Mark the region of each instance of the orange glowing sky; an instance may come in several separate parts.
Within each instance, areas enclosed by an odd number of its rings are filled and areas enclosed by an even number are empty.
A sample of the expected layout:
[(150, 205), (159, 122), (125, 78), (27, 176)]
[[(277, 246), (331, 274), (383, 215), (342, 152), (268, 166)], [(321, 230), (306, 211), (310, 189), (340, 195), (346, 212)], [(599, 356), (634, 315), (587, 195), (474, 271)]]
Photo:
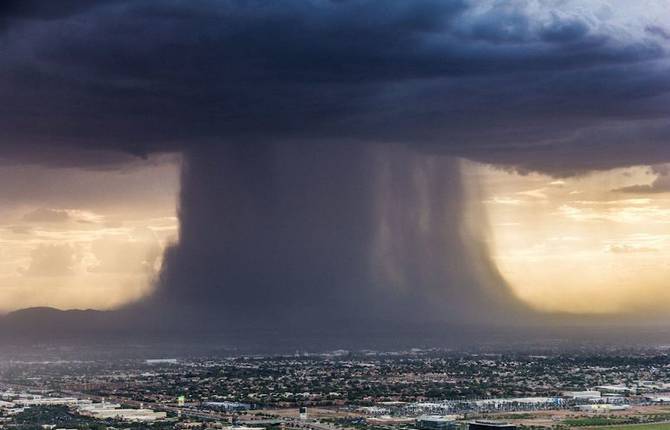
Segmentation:
[(140, 298), (151, 291), (154, 279), (160, 267), (164, 248), (177, 238), (176, 198), (179, 187), (179, 159), (163, 156), (139, 162), (120, 170), (52, 169), (39, 166), (0, 166), (0, 178), (12, 178), (0, 193), (0, 312), (35, 306), (50, 306), (64, 309), (75, 308), (110, 309)]
[(557, 312), (609, 314), (613, 313), (660, 312), (670, 304), (670, 189), (665, 187), (667, 166), (639, 166), (592, 173), (581, 176), (557, 179), (539, 174), (522, 175), (478, 164), (468, 163), (469, 180), (479, 180), (485, 193), (483, 201), (490, 223), (490, 249), (495, 263), (515, 294), (526, 303), (539, 310)]

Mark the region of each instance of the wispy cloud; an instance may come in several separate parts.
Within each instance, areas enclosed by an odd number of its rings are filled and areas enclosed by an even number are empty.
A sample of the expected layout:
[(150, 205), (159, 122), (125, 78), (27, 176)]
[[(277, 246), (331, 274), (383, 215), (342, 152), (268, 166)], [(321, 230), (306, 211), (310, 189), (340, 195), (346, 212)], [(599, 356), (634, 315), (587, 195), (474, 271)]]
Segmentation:
[(547, 199), (548, 197), (546, 193), (546, 188), (540, 188), (536, 189), (524, 191), (521, 191), (516, 193), (517, 195), (526, 196), (538, 199)]
[(611, 253), (620, 254), (648, 253), (651, 252), (659, 252), (659, 249), (651, 247), (641, 246), (626, 244), (617, 244), (613, 245), (609, 245), (606, 250)]
[(487, 200), (483, 203), (493, 204), (506, 205), (519, 205), (523, 204), (523, 201), (519, 199), (509, 198), (511, 197), (504, 197), (496, 196), (489, 200)]

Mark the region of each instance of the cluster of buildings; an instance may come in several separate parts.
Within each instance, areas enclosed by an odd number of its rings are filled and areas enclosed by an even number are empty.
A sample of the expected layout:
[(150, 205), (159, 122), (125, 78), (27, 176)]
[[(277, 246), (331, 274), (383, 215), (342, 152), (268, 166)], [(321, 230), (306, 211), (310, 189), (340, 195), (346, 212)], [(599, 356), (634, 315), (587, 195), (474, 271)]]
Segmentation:
[(205, 401), (207, 402), (202, 402), (202, 406), (206, 408), (224, 411), (231, 412), (238, 412), (250, 410), (252, 407), (252, 405), (248, 403), (235, 402), (229, 401)]
[[(186, 419), (213, 422), (237, 423), (240, 416), (261, 414), (267, 420), (292, 419), (297, 426), (315, 423), (324, 416), (306, 410), (336, 411), (318, 425), (329, 423), (346, 426), (346, 420), (353, 424), (432, 430), (464, 429), (465, 422), (470, 430), (510, 430), (510, 426), (499, 422), (467, 421), (475, 417), (496, 415), (508, 419), (507, 413), (561, 410), (598, 413), (625, 410), (631, 406), (670, 402), (670, 368), (670, 354), (605, 357), (594, 355), (543, 356), (518, 354), (452, 353), (417, 351), (390, 354), (338, 352), (318, 355), (252, 356), (193, 359), (154, 358), (82, 362), (14, 362), (1, 379), (10, 387), (24, 387), (29, 394), (0, 393), (0, 408), (7, 417), (30, 407), (61, 405), (79, 415), (95, 419), (143, 422), (182, 422)], [(116, 403), (94, 402), (85, 398), (105, 398), (137, 406), (130, 408)], [(50, 393), (69, 393), (69, 397), (57, 397)], [(279, 411), (294, 410), (294, 416)], [(155, 410), (144, 408), (142, 404), (151, 405)], [(278, 425), (290, 425), (287, 420)]]
[(102, 420), (112, 419), (114, 420), (138, 422), (153, 422), (167, 418), (167, 413), (162, 411), (156, 411), (142, 407), (137, 409), (131, 408), (122, 408), (120, 404), (103, 402), (99, 403), (90, 403), (77, 406), (77, 412), (82, 415)]
[(418, 416), (416, 423), (418, 428), (424, 430), (449, 430), (455, 421), (454, 417), (466, 414), (476, 414), (515, 412), (527, 412), (566, 409), (582, 412), (605, 413), (613, 411), (623, 411), (630, 408), (631, 404), (670, 403), (670, 393), (656, 391), (666, 388), (666, 383), (648, 383), (643, 386), (647, 394), (638, 394), (639, 387), (631, 388), (624, 385), (610, 385), (598, 386), (588, 390), (566, 391), (557, 396), (541, 397), (516, 397), (461, 400), (450, 400), (427, 402), (380, 402), (373, 406), (361, 407), (357, 410), (370, 417), (369, 421), (376, 423), (401, 422), (404, 417)]
[(119, 403), (94, 402), (89, 399), (79, 399), (74, 397), (51, 396), (32, 393), (9, 391), (0, 392), (0, 409), (2, 415), (9, 416), (17, 415), (29, 408), (44, 406), (64, 406), (73, 412), (77, 414), (103, 420), (109, 419), (133, 422), (154, 422), (167, 418), (166, 412), (152, 410), (145, 408), (123, 408)]
[[(344, 350), (318, 355), (254, 356), (196, 359), (156, 358), (128, 360), (122, 364), (100, 361), (93, 363), (61, 363), (13, 365), (12, 373), (16, 383), (30, 385), (32, 377), (38, 376), (51, 387), (64, 391), (79, 392), (101, 397), (121, 397), (149, 403), (169, 403), (181, 395), (187, 395), (184, 402), (224, 411), (231, 411), (272, 407), (285, 408), (302, 406), (339, 407), (350, 405), (366, 406), (400, 401), (405, 404), (456, 401), (466, 410), (513, 410), (520, 406), (539, 409), (554, 407), (563, 391), (585, 391), (589, 388), (603, 393), (603, 397), (614, 396), (624, 397), (652, 391), (670, 391), (670, 384), (657, 381), (670, 381), (670, 359), (663, 355), (619, 358), (607, 362), (588, 355), (555, 356), (480, 354), (471, 353), (449, 354), (436, 351), (409, 351), (392, 354), (351, 353)], [(417, 413), (444, 414), (451, 411), (425, 410)]]
[[(457, 420), (458, 417), (454, 415), (448, 416), (435, 416), (425, 415), (416, 418), (416, 427), (420, 430), (461, 430), (463, 426)], [(516, 425), (504, 422), (491, 420), (474, 420), (466, 424), (468, 430), (516, 430)]]
[[(517, 411), (521, 410), (526, 411), (554, 409), (565, 407), (565, 399), (561, 397), (510, 397), (508, 398), (496, 398), (464, 400), (448, 400), (437, 402), (414, 402), (396, 405), (399, 413), (406, 415), (413, 415), (422, 414), (435, 416), (442, 415), (469, 413), (504, 412)], [(366, 412), (371, 413), (379, 412), (378, 410), (373, 409)], [(389, 413), (389, 407), (382, 409)]]

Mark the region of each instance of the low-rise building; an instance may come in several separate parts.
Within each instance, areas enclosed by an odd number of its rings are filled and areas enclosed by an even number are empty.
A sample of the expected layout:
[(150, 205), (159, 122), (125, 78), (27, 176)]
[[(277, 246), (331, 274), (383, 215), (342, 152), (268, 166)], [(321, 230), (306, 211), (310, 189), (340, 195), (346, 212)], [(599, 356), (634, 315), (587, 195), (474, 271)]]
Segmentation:
[(602, 395), (600, 391), (589, 390), (585, 391), (567, 391), (563, 393), (563, 396), (569, 399), (574, 400), (583, 400), (600, 399)]
[(415, 422), (418, 429), (423, 430), (455, 430), (457, 427), (456, 421), (456, 417), (452, 415), (441, 416), (435, 415), (423, 415), (416, 418)]
[(487, 420), (478, 420), (468, 423), (468, 430), (516, 430), (516, 425), (509, 423), (499, 421)]
[(628, 409), (631, 405), (623, 404), (598, 403), (596, 404), (587, 404), (577, 405), (576, 409), (583, 412), (602, 412), (624, 410)]

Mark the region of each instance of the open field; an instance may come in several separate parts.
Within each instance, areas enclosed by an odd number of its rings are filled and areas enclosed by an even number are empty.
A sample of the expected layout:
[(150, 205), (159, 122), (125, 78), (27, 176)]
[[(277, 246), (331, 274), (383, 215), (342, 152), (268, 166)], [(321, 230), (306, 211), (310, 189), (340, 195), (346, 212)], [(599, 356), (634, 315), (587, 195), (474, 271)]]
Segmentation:
[(670, 422), (663, 422), (661, 423), (635, 424), (604, 426), (588, 427), (589, 430), (605, 430), (603, 429), (612, 430), (670, 430)]
[[(603, 414), (587, 413), (570, 410), (552, 410), (525, 412), (513, 412), (493, 414), (489, 414), (488, 417), (528, 427), (554, 427), (559, 425), (571, 428), (588, 429), (588, 430), (605, 428), (612, 429), (623, 427), (642, 427), (640, 430), (670, 430), (670, 408), (666, 405), (633, 405), (629, 409), (620, 411), (613, 411)], [(660, 426), (663, 428), (657, 428), (653, 426)]]

